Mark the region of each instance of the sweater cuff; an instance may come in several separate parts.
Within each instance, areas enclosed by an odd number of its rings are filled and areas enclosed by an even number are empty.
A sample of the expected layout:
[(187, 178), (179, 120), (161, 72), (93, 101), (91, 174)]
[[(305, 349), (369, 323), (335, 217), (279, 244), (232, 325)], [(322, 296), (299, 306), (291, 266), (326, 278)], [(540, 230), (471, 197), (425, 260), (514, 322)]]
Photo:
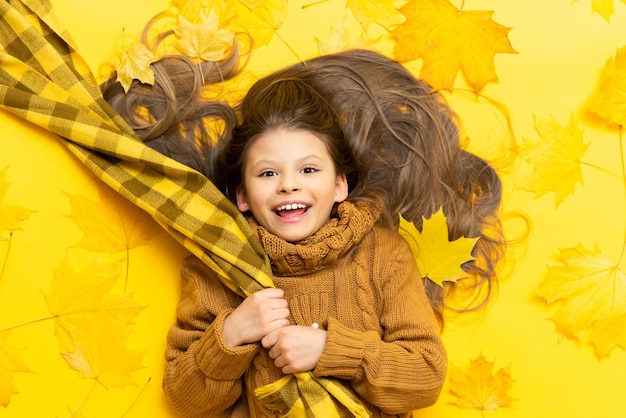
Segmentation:
[(364, 343), (361, 332), (350, 329), (344, 326), (337, 320), (332, 318), (328, 318), (327, 337), (324, 349), (313, 372), (317, 376), (332, 376), (343, 379), (350, 380), (354, 378), (359, 369), (364, 355)]
[(236, 347), (228, 347), (225, 341), (222, 331), (225, 318), (231, 313), (229, 312), (222, 312), (216, 317), (211, 326), (206, 329), (196, 348), (196, 358), (199, 366), (208, 378), (218, 380), (235, 380), (240, 378), (248, 369), (252, 360), (260, 348), (258, 343), (245, 345)]

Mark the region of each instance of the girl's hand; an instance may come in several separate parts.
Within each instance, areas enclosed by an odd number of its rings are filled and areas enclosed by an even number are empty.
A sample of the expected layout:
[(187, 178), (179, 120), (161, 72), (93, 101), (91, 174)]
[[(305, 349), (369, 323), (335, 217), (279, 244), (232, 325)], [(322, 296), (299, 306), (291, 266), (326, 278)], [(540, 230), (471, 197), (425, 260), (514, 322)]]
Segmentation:
[(245, 344), (256, 342), (260, 340), (269, 333), (270, 333), (290, 324), (288, 318), (290, 314), (286, 300), (283, 298), (284, 294), (283, 290), (275, 288), (268, 288), (256, 292), (245, 298), (243, 302), (224, 320), (223, 333), (226, 343), (230, 347), (234, 347)]
[(323, 351), (326, 340), (327, 331), (311, 327), (301, 326), (289, 326), (277, 329), (264, 337), (261, 342), (264, 348), (268, 348), (270, 357), (274, 359), (274, 364), (286, 374), (309, 371), (314, 369)]

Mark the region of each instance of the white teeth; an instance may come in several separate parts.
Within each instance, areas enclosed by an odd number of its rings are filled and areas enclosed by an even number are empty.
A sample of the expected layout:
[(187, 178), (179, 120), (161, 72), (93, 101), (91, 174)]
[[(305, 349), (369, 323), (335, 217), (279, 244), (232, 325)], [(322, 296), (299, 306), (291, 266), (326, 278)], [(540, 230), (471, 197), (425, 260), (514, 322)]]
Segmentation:
[(288, 210), (303, 209), (307, 207), (303, 204), (297, 203), (299, 204), (289, 204), (283, 205), (275, 209), (278, 211)]

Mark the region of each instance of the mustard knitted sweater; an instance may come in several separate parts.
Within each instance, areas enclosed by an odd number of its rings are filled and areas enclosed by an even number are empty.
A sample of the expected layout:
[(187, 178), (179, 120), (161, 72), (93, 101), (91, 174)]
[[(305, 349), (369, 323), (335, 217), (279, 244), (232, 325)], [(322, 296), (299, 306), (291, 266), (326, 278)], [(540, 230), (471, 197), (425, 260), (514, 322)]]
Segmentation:
[[(369, 205), (344, 202), (338, 206), (337, 215), (311, 237), (297, 243), (289, 243), (270, 233), (250, 218), (251, 224), (259, 237), (271, 261), (276, 286), (284, 290), (291, 314), (290, 323), (309, 326), (315, 322), (328, 331), (324, 350), (313, 373), (317, 376), (337, 377), (360, 398), (374, 417), (409, 416), (410, 411), (431, 405), (437, 400), (445, 378), (447, 357), (414, 260), (407, 244), (398, 233), (375, 226), (379, 210)], [(174, 409), (183, 417), (272, 417), (257, 401), (253, 389), (278, 380), (283, 375), (259, 343), (228, 348), (221, 332), (225, 318), (241, 303), (241, 297), (223, 286), (212, 271), (194, 256), (184, 260), (181, 270), (182, 292), (177, 311), (177, 320), (168, 333), (167, 366), (163, 383), (164, 391)]]

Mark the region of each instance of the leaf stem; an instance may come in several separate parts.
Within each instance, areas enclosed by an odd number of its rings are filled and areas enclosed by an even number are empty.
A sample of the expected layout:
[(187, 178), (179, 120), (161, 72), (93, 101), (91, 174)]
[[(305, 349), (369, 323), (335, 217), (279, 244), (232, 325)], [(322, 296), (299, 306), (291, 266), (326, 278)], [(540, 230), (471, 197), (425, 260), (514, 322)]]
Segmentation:
[(8, 259), (11, 247), (12, 241), (13, 231), (9, 231), (9, 237), (8, 244), (1, 270), (0, 271), (0, 281), (2, 281), (3, 276)]
[[(626, 205), (626, 165), (624, 153), (623, 134), (623, 127), (621, 124), (619, 127), (619, 140), (620, 154), (622, 170), (622, 180), (624, 191), (624, 201)], [(622, 249), (620, 255), (619, 260), (617, 265), (621, 264), (623, 258), (626, 250), (626, 210), (624, 210), (624, 237), (622, 245)]]
[(292, 53), (296, 58), (299, 61), (306, 65), (306, 61), (303, 60), (299, 55), (283, 37), (279, 34), (278, 30), (275, 30), (275, 34)]
[(148, 385), (151, 381), (152, 377), (150, 376), (139, 392), (137, 396), (122, 415), (121, 414), (120, 418), (124, 418), (130, 411), (137, 402), (138, 400), (145, 391)]
[(70, 418), (77, 414), (83, 407), (94, 392), (97, 382), (98, 381), (94, 380), (88, 392), (82, 401), (68, 414), (67, 418)]
[(126, 272), (124, 286), (124, 294), (126, 294), (127, 290), (128, 283), (129, 277), (129, 262), (130, 264), (129, 253), (130, 249), (127, 245), (126, 250)]
[(22, 323), (3, 329), (2, 331), (9, 331), (29, 325), (54, 319), (58, 318), (56, 317), (58, 316), (48, 316), (50, 317), (46, 317), (33, 320)]
[(303, 9), (303, 10), (310, 7), (327, 2), (329, 0), (319, 0), (317, 1), (316, 1), (306, 4), (300, 7)]
[(613, 172), (610, 170), (602, 166), (588, 162), (580, 160), (576, 161), (582, 165), (589, 166), (587, 167), (593, 168), (599, 171), (612, 176), (615, 177), (620, 178), (623, 174), (620, 177), (620, 174)]

